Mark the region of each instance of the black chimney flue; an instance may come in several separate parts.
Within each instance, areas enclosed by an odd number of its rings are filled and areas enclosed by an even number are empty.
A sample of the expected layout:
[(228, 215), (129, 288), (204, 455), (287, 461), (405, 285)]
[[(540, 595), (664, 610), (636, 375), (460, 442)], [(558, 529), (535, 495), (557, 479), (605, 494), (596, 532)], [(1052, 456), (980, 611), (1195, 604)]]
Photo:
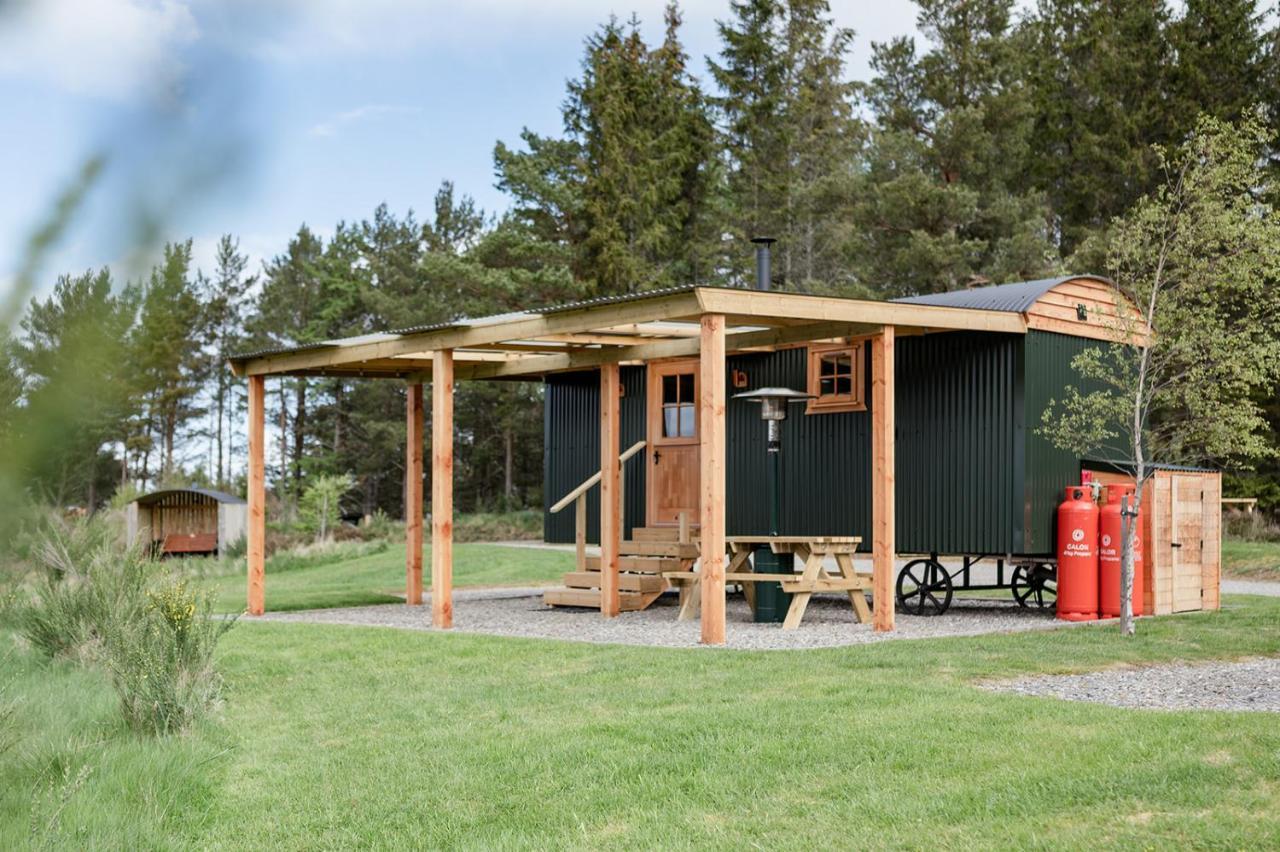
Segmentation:
[(770, 237), (756, 237), (751, 239), (752, 243), (756, 245), (756, 278), (755, 289), (763, 291), (771, 290), (771, 252), (770, 247), (776, 240)]

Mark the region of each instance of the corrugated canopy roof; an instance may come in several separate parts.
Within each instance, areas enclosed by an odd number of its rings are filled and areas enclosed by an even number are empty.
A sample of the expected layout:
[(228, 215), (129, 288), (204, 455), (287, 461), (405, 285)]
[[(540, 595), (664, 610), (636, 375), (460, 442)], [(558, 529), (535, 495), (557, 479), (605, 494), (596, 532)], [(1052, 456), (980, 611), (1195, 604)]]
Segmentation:
[(1108, 279), (1091, 275), (1074, 275), (1069, 276), (978, 287), (937, 294), (931, 294), (895, 299), (896, 302), (1017, 313), (1025, 313), (1041, 298), (1053, 288), (1068, 281), (1084, 278), (1101, 281), (1113, 286)]
[(719, 287), (683, 286), (593, 299), (478, 318), (466, 318), (302, 346), (243, 353), (229, 359), (237, 375), (340, 375), (422, 381), (431, 377), (437, 351), (452, 351), (459, 379), (514, 379), (617, 362), (638, 362), (698, 355), (700, 318), (715, 314), (725, 318), (725, 344), (729, 352), (872, 333), (891, 325), (905, 335), (957, 330), (1022, 334), (1030, 326), (1025, 312), (1054, 287), (1072, 279), (1063, 277), (888, 301)]

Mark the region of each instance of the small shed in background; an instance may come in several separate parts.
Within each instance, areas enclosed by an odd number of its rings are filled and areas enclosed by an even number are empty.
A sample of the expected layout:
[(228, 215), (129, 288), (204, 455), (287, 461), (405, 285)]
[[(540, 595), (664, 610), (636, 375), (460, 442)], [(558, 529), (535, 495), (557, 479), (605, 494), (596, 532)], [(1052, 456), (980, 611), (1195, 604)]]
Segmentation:
[(128, 504), (126, 511), (127, 539), (130, 545), (141, 542), (158, 555), (210, 555), (223, 553), (245, 535), (247, 507), (246, 501), (236, 496), (211, 489), (189, 488), (162, 490), (143, 495)]
[[(1159, 614), (1219, 608), (1221, 558), (1221, 472), (1207, 469), (1156, 464), (1143, 489), (1141, 536), (1143, 543), (1143, 613)], [(1086, 460), (1081, 467), (1104, 485), (1133, 485), (1134, 480), (1122, 467), (1113, 463)]]

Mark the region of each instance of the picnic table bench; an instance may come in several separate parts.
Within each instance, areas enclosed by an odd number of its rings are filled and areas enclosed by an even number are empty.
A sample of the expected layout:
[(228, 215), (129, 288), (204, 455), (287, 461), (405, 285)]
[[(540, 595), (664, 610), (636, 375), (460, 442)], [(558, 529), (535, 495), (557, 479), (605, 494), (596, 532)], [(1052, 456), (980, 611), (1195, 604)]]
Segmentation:
[[(779, 582), (784, 591), (793, 595), (782, 629), (793, 629), (799, 626), (813, 592), (842, 591), (847, 593), (858, 623), (868, 623), (872, 617), (863, 592), (872, 585), (869, 575), (860, 575), (854, 570), (853, 556), (862, 538), (854, 536), (767, 536), (726, 536), (726, 547), (729, 557), (725, 572), (725, 582), (742, 584), (750, 602), (754, 599), (753, 582)], [(696, 571), (664, 572), (663, 576), (677, 585), (680, 592), (679, 620), (690, 620), (696, 617), (700, 603), (700, 572)], [(776, 554), (793, 554), (803, 566), (798, 573), (758, 573), (743, 569), (754, 551), (765, 544)], [(832, 575), (823, 564), (828, 557), (834, 558), (840, 575)]]

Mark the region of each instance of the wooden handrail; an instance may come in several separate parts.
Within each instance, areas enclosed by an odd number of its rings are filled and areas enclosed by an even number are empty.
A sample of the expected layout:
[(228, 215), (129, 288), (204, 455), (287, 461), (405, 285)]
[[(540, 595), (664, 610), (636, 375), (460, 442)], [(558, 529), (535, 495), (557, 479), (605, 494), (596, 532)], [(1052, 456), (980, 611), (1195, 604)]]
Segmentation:
[[(600, 481), (601, 473), (598, 471), (571, 491), (549, 509), (549, 513), (557, 513), (565, 508), (586, 492)], [(624, 463), (646, 446), (647, 442), (641, 439), (619, 455), (619, 463)]]

